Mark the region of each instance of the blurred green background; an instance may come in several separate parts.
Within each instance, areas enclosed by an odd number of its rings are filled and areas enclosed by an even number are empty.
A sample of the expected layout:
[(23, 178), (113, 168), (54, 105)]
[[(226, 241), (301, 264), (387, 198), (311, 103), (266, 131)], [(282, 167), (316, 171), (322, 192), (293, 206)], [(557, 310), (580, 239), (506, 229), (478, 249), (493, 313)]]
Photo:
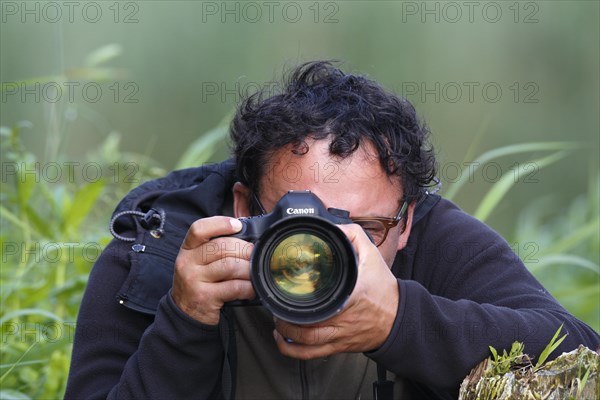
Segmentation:
[[(339, 59), (343, 70), (366, 74), (412, 102), (431, 129), (438, 154), (443, 193), (499, 231), (543, 283), (572, 312), (599, 331), (600, 325), (599, 241), (600, 58), (598, 1), (423, 2), (385, 1), (206, 2), (184, 1), (19, 2), (1, 1), (0, 53), (2, 150), (2, 313), (2, 354), (0, 382), (2, 398), (59, 398), (64, 388), (77, 309), (96, 250), (109, 240), (106, 224), (118, 199), (134, 186), (175, 168), (220, 160), (228, 156), (226, 124), (242, 92), (266, 83), (274, 88), (283, 68), (314, 59)], [(74, 257), (68, 257), (63, 243), (74, 243)]]

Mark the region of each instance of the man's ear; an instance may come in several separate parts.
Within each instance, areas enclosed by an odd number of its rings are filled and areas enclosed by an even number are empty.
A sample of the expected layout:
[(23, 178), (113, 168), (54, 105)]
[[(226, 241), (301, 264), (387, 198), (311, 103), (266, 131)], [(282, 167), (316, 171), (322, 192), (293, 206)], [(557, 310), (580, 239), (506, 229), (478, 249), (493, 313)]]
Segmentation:
[(240, 182), (235, 182), (232, 189), (233, 193), (233, 210), (235, 218), (246, 217), (251, 216), (250, 211), (251, 194), (251, 190), (245, 185)]
[(406, 247), (411, 230), (414, 212), (416, 202), (412, 202), (409, 206), (406, 216), (407, 220), (406, 223), (406, 227), (403, 233), (399, 236), (397, 248), (397, 251), (399, 251)]

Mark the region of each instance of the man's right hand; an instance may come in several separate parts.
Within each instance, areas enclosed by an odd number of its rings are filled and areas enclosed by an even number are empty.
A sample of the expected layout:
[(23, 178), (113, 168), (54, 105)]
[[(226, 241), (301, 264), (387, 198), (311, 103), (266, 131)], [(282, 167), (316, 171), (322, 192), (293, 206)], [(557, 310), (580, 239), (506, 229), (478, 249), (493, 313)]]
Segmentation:
[(253, 245), (241, 239), (220, 236), (236, 234), (243, 227), (239, 220), (227, 217), (219, 216), (197, 220), (191, 225), (183, 242), (176, 260), (172, 293), (173, 300), (180, 309), (194, 319), (208, 325), (216, 325), (219, 321), (221, 308), (225, 302), (236, 300), (252, 299), (256, 296), (250, 281), (250, 257)]

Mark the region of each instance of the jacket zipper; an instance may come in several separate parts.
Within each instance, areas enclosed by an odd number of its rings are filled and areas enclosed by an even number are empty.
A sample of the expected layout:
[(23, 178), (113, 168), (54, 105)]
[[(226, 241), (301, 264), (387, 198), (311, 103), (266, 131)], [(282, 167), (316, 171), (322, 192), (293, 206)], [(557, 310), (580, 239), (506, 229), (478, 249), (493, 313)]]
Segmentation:
[(173, 260), (176, 258), (176, 254), (172, 254), (168, 252), (164, 251), (161, 250), (155, 247), (150, 247), (140, 244), (135, 243), (137, 244), (132, 245), (131, 249), (135, 252), (138, 253), (143, 253), (150, 254), (166, 258), (169, 260)]
[(300, 381), (301, 385), (301, 392), (302, 398), (303, 400), (307, 400), (310, 398), (309, 393), (309, 389), (307, 372), (307, 368), (306, 361), (302, 360), (299, 360)]
[[(146, 246), (138, 243), (136, 243), (131, 246), (132, 251), (139, 253), (143, 253), (155, 255), (169, 260), (172, 260), (175, 256), (168, 253), (169, 252), (159, 250), (155, 248)], [(150, 314), (154, 314), (147, 310), (130, 304), (126, 295), (120, 293), (117, 297), (119, 304), (143, 313)]]

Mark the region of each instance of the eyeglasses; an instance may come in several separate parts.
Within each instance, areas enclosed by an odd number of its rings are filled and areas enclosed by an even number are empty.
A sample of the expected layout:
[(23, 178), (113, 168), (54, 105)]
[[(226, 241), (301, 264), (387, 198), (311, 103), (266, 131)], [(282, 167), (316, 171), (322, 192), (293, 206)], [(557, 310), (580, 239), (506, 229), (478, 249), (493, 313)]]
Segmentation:
[[(395, 217), (391, 218), (381, 217), (350, 217), (350, 220), (360, 226), (371, 238), (376, 246), (379, 247), (386, 239), (390, 229), (398, 225), (400, 221), (404, 218), (408, 207), (408, 202), (404, 201)], [(254, 201), (263, 215), (268, 214), (256, 194), (252, 193)], [(402, 231), (404, 232), (405, 226)]]
[[(386, 239), (390, 229), (398, 225), (399, 223), (404, 217), (408, 208), (408, 202), (404, 201), (398, 212), (394, 218), (376, 217), (351, 217), (350, 219), (355, 223), (362, 227), (362, 228), (372, 239), (374, 244), (379, 247)], [(404, 232), (406, 224), (403, 229)]]

